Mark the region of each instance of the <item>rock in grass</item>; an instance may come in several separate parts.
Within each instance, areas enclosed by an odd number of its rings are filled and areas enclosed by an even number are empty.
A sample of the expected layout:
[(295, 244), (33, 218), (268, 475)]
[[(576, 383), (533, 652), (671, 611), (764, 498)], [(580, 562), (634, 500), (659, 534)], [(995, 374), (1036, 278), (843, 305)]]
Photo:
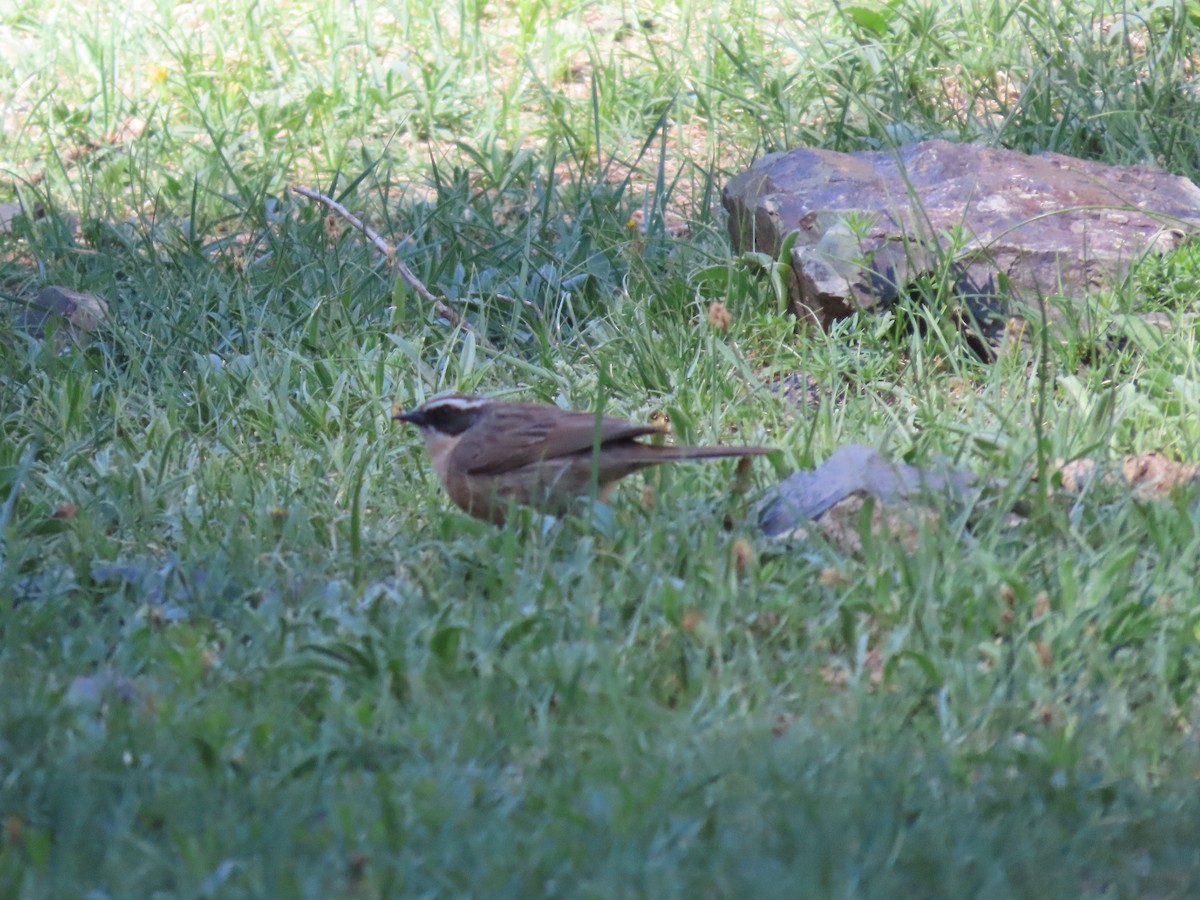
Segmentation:
[(805, 536), (809, 526), (846, 501), (872, 497), (881, 504), (897, 509), (921, 509), (921, 497), (949, 496), (960, 501), (970, 497), (978, 481), (972, 472), (952, 468), (924, 469), (891, 460), (875, 449), (857, 444), (849, 444), (838, 448), (817, 469), (797, 471), (769, 491), (758, 504), (758, 519), (761, 530), (769, 537)]
[[(934, 140), (886, 151), (845, 153), (805, 148), (768, 155), (730, 181), (722, 195), (735, 250), (763, 252), (777, 258), (791, 232), (789, 303), (797, 317), (824, 326), (851, 313), (889, 304), (923, 275), (938, 273), (953, 280), (958, 296), (991, 341), (998, 339), (1007, 320), (1028, 312), (1029, 304), (1051, 295), (1079, 300), (1090, 289), (1118, 284), (1143, 254), (1174, 249), (1189, 235), (1200, 233), (1200, 189), (1187, 179), (1144, 167), (1112, 166), (1051, 153), (1034, 156), (1006, 150)], [(1061, 321), (1086, 313), (1068, 304), (1056, 313)]]
[(13, 319), (17, 329), (30, 336), (40, 340), (52, 326), (60, 345), (69, 340), (81, 345), (89, 343), (108, 320), (108, 306), (106, 301), (96, 294), (80, 292), (57, 286), (48, 286), (43, 288), (31, 299), (15, 301), (16, 310)]

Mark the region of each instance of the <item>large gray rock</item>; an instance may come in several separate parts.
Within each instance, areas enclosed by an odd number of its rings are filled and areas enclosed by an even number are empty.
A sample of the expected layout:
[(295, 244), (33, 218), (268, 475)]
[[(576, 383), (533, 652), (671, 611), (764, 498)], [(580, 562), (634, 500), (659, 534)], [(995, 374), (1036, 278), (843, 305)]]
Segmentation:
[(735, 249), (761, 251), (777, 258), (788, 233), (797, 232), (791, 252), (790, 303), (796, 315), (820, 325), (895, 299), (916, 277), (948, 266), (961, 297), (989, 332), (1028, 303), (1053, 294), (1077, 299), (1089, 290), (1119, 281), (1143, 253), (1169, 251), (1200, 229), (1200, 188), (1186, 179), (1143, 167), (1115, 167), (1049, 153), (1034, 155), (933, 140), (889, 151), (846, 153), (804, 148), (764, 157), (728, 183), (722, 196)]

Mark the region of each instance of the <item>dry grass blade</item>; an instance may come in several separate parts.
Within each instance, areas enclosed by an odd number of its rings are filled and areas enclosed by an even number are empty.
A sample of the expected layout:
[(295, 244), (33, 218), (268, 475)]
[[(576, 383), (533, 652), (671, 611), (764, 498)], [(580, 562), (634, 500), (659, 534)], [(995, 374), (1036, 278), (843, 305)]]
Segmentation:
[(443, 300), (432, 293), (404, 262), (398, 258), (394, 247), (368, 225), (335, 200), (313, 189), (293, 184), (292, 192), (323, 205), (363, 234), (388, 260), (393, 269), (414, 289), (419, 296), (431, 305), (436, 313), (445, 318), (453, 325), (476, 335), (476, 340), (481, 346), (492, 349), (490, 342), (476, 332), (473, 326)]

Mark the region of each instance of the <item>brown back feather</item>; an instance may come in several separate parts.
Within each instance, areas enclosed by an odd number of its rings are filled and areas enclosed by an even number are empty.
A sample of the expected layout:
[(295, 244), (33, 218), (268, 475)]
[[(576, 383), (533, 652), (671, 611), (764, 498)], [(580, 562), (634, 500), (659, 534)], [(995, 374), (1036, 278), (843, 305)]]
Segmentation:
[[(589, 450), (596, 444), (597, 420), (593, 413), (564, 411), (540, 404), (497, 404), (484, 411), (487, 427), (470, 429), (453, 450), (453, 468), (473, 474), (497, 474), (519, 468), (541, 460), (565, 456)], [(628, 442), (639, 436), (661, 433), (666, 429), (655, 425), (640, 425), (620, 418), (605, 416), (599, 420), (599, 443)]]

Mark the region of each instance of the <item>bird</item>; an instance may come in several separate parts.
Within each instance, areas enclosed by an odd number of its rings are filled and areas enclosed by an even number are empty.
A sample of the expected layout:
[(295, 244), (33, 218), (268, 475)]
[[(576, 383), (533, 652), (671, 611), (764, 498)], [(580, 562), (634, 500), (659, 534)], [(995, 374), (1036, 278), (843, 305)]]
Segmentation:
[(591, 494), (593, 478), (601, 493), (619, 479), (642, 469), (668, 461), (759, 456), (772, 452), (772, 448), (757, 446), (671, 446), (638, 442), (637, 438), (666, 432), (665, 427), (580, 411), (564, 410), (549, 404), (507, 402), (485, 397), (456, 394), (435, 398), (407, 411), (396, 410), (392, 418), (418, 427), (438, 478), (453, 503), (472, 516), (502, 526), (514, 502), (557, 517), (568, 511), (574, 499)]

